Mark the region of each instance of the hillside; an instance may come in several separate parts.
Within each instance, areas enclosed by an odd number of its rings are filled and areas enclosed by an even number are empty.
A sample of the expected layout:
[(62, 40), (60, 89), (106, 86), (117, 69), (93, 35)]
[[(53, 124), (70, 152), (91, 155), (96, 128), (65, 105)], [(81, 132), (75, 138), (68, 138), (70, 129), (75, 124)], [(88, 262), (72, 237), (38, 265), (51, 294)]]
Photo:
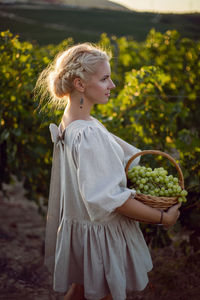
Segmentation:
[(39, 4), (52, 5), (66, 5), (72, 7), (91, 8), (98, 8), (118, 10), (128, 10), (127, 8), (122, 5), (115, 3), (111, 1), (105, 0), (0, 0), (0, 4), (30, 4), (35, 5)]
[(188, 37), (196, 40), (200, 38), (199, 24), (200, 22), (200, 14), (189, 14), (183, 15), (177, 14), (165, 14), (143, 13), (129, 11), (109, 10), (90, 8), (85, 9), (55, 5), (38, 5), (0, 5), (0, 13), (1, 31), (9, 30), (15, 34), (19, 34), (22, 40), (36, 41), (41, 45), (52, 43), (56, 44), (69, 37), (73, 37), (76, 42), (88, 41), (95, 42), (99, 40), (101, 33), (106, 32), (109, 36), (113, 35), (118, 36), (130, 36), (138, 41), (143, 41), (152, 27), (163, 33), (168, 30), (177, 29), (183, 37)]
[(76, 6), (94, 8), (112, 9), (125, 10), (129, 10), (122, 5), (106, 0), (71, 0), (62, 0), (61, 2), (67, 5)]

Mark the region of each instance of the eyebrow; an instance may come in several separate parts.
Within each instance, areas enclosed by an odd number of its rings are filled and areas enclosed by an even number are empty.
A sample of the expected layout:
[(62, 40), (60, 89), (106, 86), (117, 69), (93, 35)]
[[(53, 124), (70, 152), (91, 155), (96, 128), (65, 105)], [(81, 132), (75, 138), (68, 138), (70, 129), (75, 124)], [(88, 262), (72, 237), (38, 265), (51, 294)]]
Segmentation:
[(101, 78), (104, 79), (109, 78), (111, 76), (109, 75), (105, 75)]

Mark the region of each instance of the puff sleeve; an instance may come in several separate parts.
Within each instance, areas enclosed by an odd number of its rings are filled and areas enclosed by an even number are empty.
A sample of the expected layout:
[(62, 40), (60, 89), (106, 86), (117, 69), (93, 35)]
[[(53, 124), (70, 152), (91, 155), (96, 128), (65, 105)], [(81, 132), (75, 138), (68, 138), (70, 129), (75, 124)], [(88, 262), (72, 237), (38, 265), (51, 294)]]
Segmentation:
[[(125, 163), (126, 165), (128, 161), (131, 157), (132, 156), (139, 152), (141, 152), (142, 151), (132, 145), (126, 142), (117, 136), (113, 134), (112, 135), (116, 141), (122, 148), (124, 152), (125, 158)], [(132, 167), (138, 165), (140, 161), (140, 157), (138, 157), (131, 163), (130, 167)]]
[(117, 142), (115, 141), (113, 137), (108, 135), (104, 131), (97, 127), (88, 126), (82, 130), (82, 132), (78, 135), (74, 144), (74, 157), (77, 170), (77, 179), (80, 193), (86, 207), (91, 220), (93, 221), (102, 220), (105, 218), (118, 207), (122, 205), (130, 196), (132, 194), (134, 195), (135, 191), (127, 188), (127, 182), (124, 167), (124, 152)]

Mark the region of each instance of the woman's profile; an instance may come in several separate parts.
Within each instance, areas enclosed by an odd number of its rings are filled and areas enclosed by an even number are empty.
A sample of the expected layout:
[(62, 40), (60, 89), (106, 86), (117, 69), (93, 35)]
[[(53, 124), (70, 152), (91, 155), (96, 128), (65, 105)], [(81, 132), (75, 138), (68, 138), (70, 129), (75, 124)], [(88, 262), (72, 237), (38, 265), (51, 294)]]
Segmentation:
[[(104, 105), (109, 101), (110, 94), (115, 85), (112, 80), (108, 53), (96, 46), (88, 43), (83, 43), (68, 48), (55, 58), (50, 67), (43, 71), (38, 80), (36, 88), (40, 87), (50, 95), (50, 104), (65, 107), (60, 125), (50, 123), (50, 131), (54, 147), (46, 227), (45, 262), (53, 277), (53, 290), (65, 294), (63, 299), (80, 299), (97, 300), (104, 299), (125, 300), (129, 292), (143, 290), (148, 282), (148, 273), (152, 268), (152, 260), (138, 223), (135, 219), (157, 224), (161, 223), (166, 226), (172, 226), (176, 221), (179, 215), (179, 205), (174, 206), (164, 213), (154, 208), (149, 207), (134, 199), (135, 191), (127, 187), (125, 166), (130, 157), (140, 150), (111, 133), (95, 118), (91, 114), (91, 110), (95, 104)], [(140, 160), (136, 159), (133, 164), (138, 164)]]

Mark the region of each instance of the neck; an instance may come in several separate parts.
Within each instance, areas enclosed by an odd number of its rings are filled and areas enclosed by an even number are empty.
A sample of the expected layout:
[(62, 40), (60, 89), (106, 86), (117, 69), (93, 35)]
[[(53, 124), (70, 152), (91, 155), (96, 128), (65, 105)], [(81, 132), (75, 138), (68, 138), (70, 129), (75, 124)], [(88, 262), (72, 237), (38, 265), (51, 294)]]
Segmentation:
[[(71, 94), (73, 95), (69, 95), (68, 102), (64, 112), (65, 118), (67, 120), (70, 122), (74, 120), (80, 119), (87, 120), (91, 120), (90, 111), (91, 113), (92, 105), (80, 94)], [(83, 102), (80, 100), (83, 99)]]

